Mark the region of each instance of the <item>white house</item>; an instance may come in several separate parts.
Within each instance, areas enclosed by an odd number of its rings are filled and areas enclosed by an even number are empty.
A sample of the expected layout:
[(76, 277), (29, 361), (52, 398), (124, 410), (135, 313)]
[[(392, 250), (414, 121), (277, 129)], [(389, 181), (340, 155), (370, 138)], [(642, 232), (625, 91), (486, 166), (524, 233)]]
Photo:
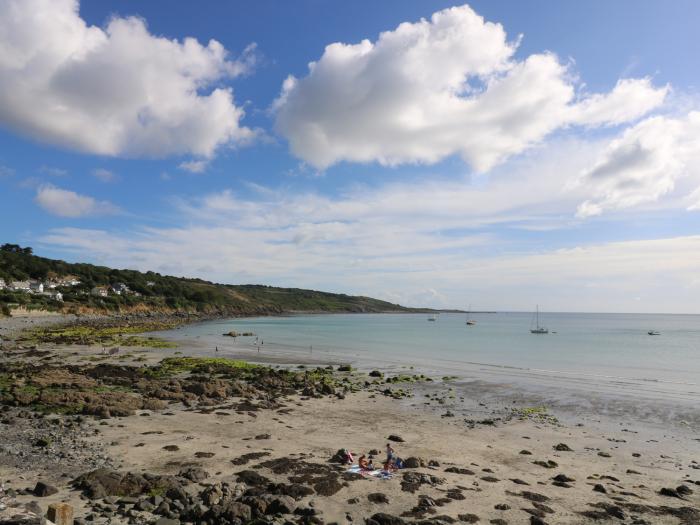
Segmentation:
[(116, 283), (111, 285), (111, 289), (115, 294), (119, 295), (126, 294), (129, 292), (129, 288), (123, 283)]
[(4, 289), (6, 287), (6, 283), (5, 283), (4, 279), (0, 278), (0, 289)]
[(38, 281), (30, 281), (30, 290), (35, 293), (43, 293), (44, 291), (44, 286), (42, 282)]

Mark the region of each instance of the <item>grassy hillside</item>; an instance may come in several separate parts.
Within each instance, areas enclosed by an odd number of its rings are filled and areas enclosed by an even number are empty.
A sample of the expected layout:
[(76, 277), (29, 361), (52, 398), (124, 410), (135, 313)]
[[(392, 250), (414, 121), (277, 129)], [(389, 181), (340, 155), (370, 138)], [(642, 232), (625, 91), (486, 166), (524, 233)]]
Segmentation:
[[(69, 276), (79, 280), (80, 284), (73, 286), (62, 285), (57, 288), (63, 295), (63, 303), (48, 296), (0, 289), (0, 305), (5, 307), (18, 305), (34, 308), (60, 309), (67, 311), (185, 311), (212, 314), (254, 314), (310, 311), (327, 312), (364, 312), (413, 311), (398, 305), (367, 297), (352, 296), (293, 288), (279, 288), (261, 285), (223, 285), (202, 280), (160, 275), (155, 272), (142, 272), (131, 270), (122, 270), (82, 263), (72, 263), (40, 257), (33, 254), (32, 249), (10, 244), (0, 246), (0, 278), (7, 283), (32, 279), (44, 281), (58, 281)], [(110, 292), (107, 297), (94, 296), (91, 292), (95, 287), (124, 283), (130, 291), (119, 296)]]

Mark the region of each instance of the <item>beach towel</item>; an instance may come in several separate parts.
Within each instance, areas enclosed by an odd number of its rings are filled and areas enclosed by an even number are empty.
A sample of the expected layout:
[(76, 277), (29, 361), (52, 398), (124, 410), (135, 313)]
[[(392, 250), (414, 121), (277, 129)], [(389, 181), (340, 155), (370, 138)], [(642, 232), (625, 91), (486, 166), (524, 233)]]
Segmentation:
[(346, 472), (358, 474), (362, 475), (363, 477), (370, 478), (385, 480), (391, 479), (394, 475), (390, 472), (386, 471), (382, 469), (366, 470), (361, 469), (358, 465), (354, 465), (348, 468)]

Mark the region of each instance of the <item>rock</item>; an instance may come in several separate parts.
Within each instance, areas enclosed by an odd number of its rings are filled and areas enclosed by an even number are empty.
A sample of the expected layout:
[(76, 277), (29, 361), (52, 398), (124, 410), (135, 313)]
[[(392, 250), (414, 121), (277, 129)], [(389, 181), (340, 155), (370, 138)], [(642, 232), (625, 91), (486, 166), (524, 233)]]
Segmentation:
[(599, 451), (597, 455), (601, 457), (608, 458), (609, 458), (612, 456), (608, 453), (603, 451)]
[(198, 483), (208, 478), (210, 473), (199, 467), (188, 467), (180, 471), (178, 475), (196, 483)]
[(252, 486), (264, 486), (269, 483), (269, 479), (259, 474), (258, 472), (250, 470), (246, 470), (238, 473), (237, 476), (238, 481), (245, 483)]
[(520, 496), (530, 501), (541, 503), (544, 502), (549, 501), (550, 498), (548, 496), (528, 491), (521, 491)]
[(340, 365), (337, 370), (341, 372), (351, 372), (352, 370), (352, 366), (350, 365)]
[(343, 486), (337, 479), (331, 477), (327, 477), (318, 481), (313, 485), (314, 489), (318, 495), (325, 496), (330, 496), (336, 493), (341, 490)]
[(525, 481), (518, 478), (511, 478), (510, 481), (516, 484), (520, 485), (524, 485), (529, 486), (529, 483), (525, 482)]
[(46, 497), (58, 493), (58, 489), (52, 485), (40, 481), (36, 483), (36, 484), (33, 490), (33, 494), (38, 497)]
[(425, 466), (425, 462), (422, 458), (414, 457), (408, 457), (404, 462), (405, 469), (406, 468), (418, 468), (423, 467)]
[(147, 491), (154, 490), (166, 490), (172, 487), (179, 486), (181, 482), (172, 476), (156, 476), (147, 474), (143, 475), (128, 472), (122, 473), (108, 469), (97, 469), (97, 470), (86, 473), (73, 480), (72, 485), (77, 489), (82, 490), (85, 495), (91, 499), (105, 498), (111, 496), (138, 496)]
[(376, 377), (381, 378), (383, 377), (383, 373), (377, 370), (374, 370), (369, 373), (370, 378), (371, 377)]
[(194, 456), (197, 458), (210, 458), (214, 456), (216, 454), (212, 452), (203, 452), (199, 451), (201, 452), (195, 452)]
[(593, 492), (594, 491), (605, 494), (607, 493), (607, 489), (601, 484), (595, 484), (593, 488)]
[(555, 511), (550, 507), (541, 503), (535, 502), (533, 502), (533, 506), (537, 509), (547, 514), (553, 514)]
[(545, 460), (547, 461), (540, 460), (536, 460), (538, 461), (533, 461), (533, 465), (534, 464), (541, 466), (545, 468), (554, 468), (558, 467), (558, 463), (552, 460)]
[(269, 502), (267, 509), (267, 514), (290, 514), (295, 512), (297, 508), (297, 504), (292, 496), (280, 495), (272, 498)]
[(666, 487), (659, 489), (659, 494), (663, 496), (672, 497), (682, 499), (682, 497), (678, 492), (676, 489), (670, 488), (664, 488)]
[(47, 518), (56, 525), (73, 525), (73, 508), (71, 505), (64, 503), (53, 503), (48, 506)]
[(179, 507), (178, 505), (174, 505), (178, 502), (184, 504), (188, 502), (188, 494), (182, 486), (173, 486), (168, 489), (165, 495), (167, 500), (171, 500), (171, 506), (175, 506)]
[(531, 454), (533, 453), (528, 450), (524, 449), (520, 451), (519, 454), (524, 455), (533, 455)]
[(489, 521), (489, 523), (493, 525), (508, 525), (508, 522), (505, 520), (500, 518), (496, 518)]
[(493, 507), (497, 510), (508, 510), (512, 508), (507, 504), (503, 503), (502, 504), (498, 504)]
[(573, 478), (571, 478), (564, 474), (559, 474), (551, 479), (555, 480), (554, 481), (566, 483), (573, 482), (576, 480)]
[(484, 481), (491, 483), (495, 483), (500, 481), (501, 480), (497, 478), (492, 476), (485, 476), (481, 478)]
[(163, 446), (162, 449), (168, 451), (172, 452), (179, 451), (179, 446), (175, 445), (165, 445), (167, 446)]
[(477, 515), (473, 514), (459, 514), (458, 517), (459, 520), (466, 523), (476, 523), (480, 521), (480, 519)]
[(475, 472), (471, 470), (465, 468), (455, 467), (449, 467), (445, 469), (445, 472), (452, 473), (454, 473), (466, 475), (475, 475)]
[(387, 439), (390, 441), (396, 442), (400, 442), (402, 443), (406, 441), (401, 437), (401, 436), (393, 434), (390, 434)]
[[(236, 523), (238, 520), (246, 523), (251, 520), (252, 512), (249, 506), (239, 502), (230, 502), (223, 506), (219, 515), (230, 521)], [(210, 512), (214, 510), (213, 507)]]
[(429, 460), (428, 462), (428, 466), (431, 467), (440, 467), (440, 463), (436, 460)]
[(375, 513), (367, 522), (368, 524), (377, 525), (405, 525), (405, 521), (402, 518), (388, 514), (382, 513)]
[(386, 504), (390, 503), (388, 498), (385, 494), (381, 493), (369, 493), (367, 496), (368, 500), (373, 503), (378, 504)]
[(676, 492), (680, 495), (683, 496), (687, 496), (693, 494), (693, 490), (688, 487), (685, 485), (681, 485), (676, 488)]
[(553, 448), (558, 451), (565, 451), (569, 452), (573, 451), (567, 444), (563, 443), (556, 444)]
[(532, 515), (530, 517), (530, 524), (533, 525), (548, 525), (542, 518)]
[[(244, 496), (241, 500), (241, 502), (250, 507), (252, 515), (255, 516), (262, 516), (268, 513), (268, 505), (269, 499), (263, 496), (254, 496)], [(274, 514), (274, 512), (269, 512), (270, 514)]]
[(154, 525), (180, 525), (180, 520), (163, 517), (162, 517), (157, 520), (156, 520)]

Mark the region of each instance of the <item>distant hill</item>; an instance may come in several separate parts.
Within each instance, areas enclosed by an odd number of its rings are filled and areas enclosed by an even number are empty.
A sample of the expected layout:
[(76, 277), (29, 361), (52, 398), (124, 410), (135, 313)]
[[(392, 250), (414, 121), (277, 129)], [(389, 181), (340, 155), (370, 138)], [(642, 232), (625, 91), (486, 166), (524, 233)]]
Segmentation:
[[(122, 270), (82, 263), (73, 263), (35, 256), (31, 248), (5, 243), (0, 248), (0, 279), (5, 281), (5, 288), (0, 290), (0, 304), (5, 311), (12, 306), (20, 306), (79, 312), (113, 311), (118, 312), (157, 311), (161, 312), (178, 311), (196, 312), (205, 314), (242, 315), (305, 312), (397, 312), (428, 311), (408, 308), (377, 299), (294, 288), (282, 288), (260, 285), (230, 285), (218, 284), (199, 279), (167, 276), (154, 272), (141, 272), (133, 270)], [(37, 287), (40, 281), (46, 287), (45, 291), (32, 293), (8, 289), (12, 282), (28, 282)], [(63, 301), (55, 299), (58, 291)]]

